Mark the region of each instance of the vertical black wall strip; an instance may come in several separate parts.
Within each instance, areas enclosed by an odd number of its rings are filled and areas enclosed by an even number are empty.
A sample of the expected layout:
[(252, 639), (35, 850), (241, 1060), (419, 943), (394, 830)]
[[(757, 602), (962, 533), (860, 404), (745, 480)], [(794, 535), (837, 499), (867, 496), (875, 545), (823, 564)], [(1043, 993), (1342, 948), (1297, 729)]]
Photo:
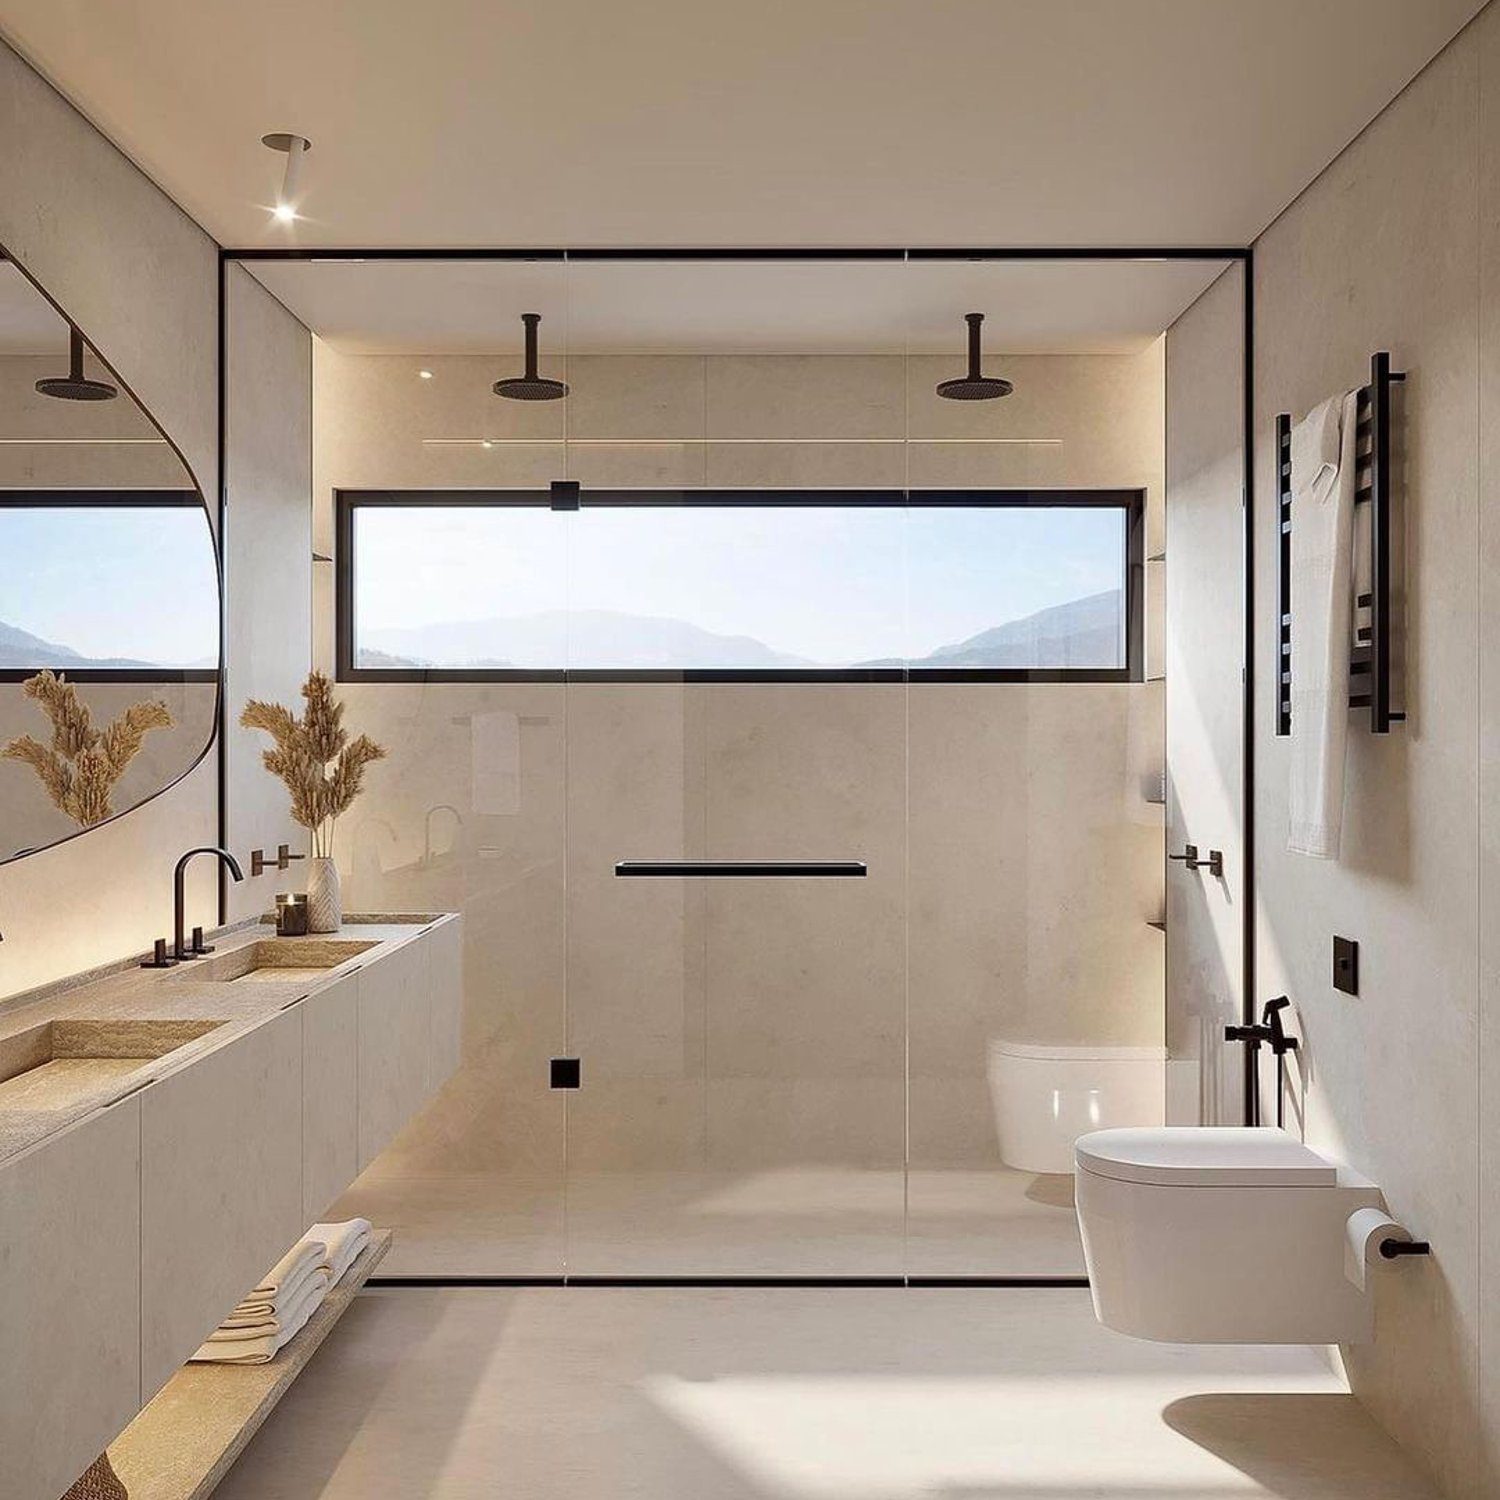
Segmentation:
[[(1254, 246), (1247, 247), (1243, 261), (1243, 461), (1244, 465), (1243, 550), (1244, 580), (1242, 749), (1242, 1023), (1253, 1024), (1256, 1016), (1257, 950), (1255, 827), (1256, 759), (1255, 726), (1255, 644), (1256, 622), (1255, 594), (1254, 391)], [(1251, 1048), (1245, 1047), (1243, 1064), (1244, 1124), (1254, 1123), (1255, 1101), (1252, 1096), (1256, 1078)]]
[[(230, 263), (222, 247), (219, 256), (217, 339), (217, 440), (218, 456), (217, 538), (220, 581), (220, 671), (216, 730), (217, 806), (218, 847), (228, 849), (228, 761), (227, 756), (229, 580), (227, 564), (227, 356), (227, 307), (226, 284)], [(218, 872), (218, 924), (223, 927), (228, 921), (228, 870), (222, 861), (216, 861)]]

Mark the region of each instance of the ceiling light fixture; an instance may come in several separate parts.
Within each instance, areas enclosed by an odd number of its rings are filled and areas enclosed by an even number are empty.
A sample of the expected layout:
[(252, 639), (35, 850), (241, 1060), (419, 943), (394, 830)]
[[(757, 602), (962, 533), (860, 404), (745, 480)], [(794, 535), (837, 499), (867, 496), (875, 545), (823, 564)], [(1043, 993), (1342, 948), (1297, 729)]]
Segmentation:
[(558, 380), (539, 376), (537, 369), (538, 357), (538, 327), (542, 315), (535, 313), (523, 313), (522, 317), (525, 333), (525, 369), (523, 375), (498, 380), (491, 386), (495, 395), (510, 399), (529, 401), (543, 401), (560, 399), (568, 395), (568, 384)]
[(419, 378), (425, 381), (433, 379), (433, 371), (423, 368), (418, 371)]
[(70, 371), (66, 377), (50, 377), (37, 380), (34, 385), (38, 393), (54, 398), (75, 401), (100, 401), (114, 399), (118, 394), (118, 388), (111, 383), (86, 377), (84, 373), (84, 341), (77, 328), (70, 328)]
[(969, 366), (965, 376), (940, 382), (936, 387), (938, 397), (955, 400), (988, 400), (1001, 398), (1012, 393), (1013, 383), (998, 377), (984, 377), (981, 372), (981, 327), (984, 317), (984, 313), (972, 312), (965, 315), (965, 320), (968, 325), (968, 346)]
[(262, 144), (270, 149), (285, 153), (287, 158), (281, 187), (273, 213), (278, 222), (289, 224), (297, 219), (296, 194), (303, 156), (311, 149), (311, 142), (305, 137), (290, 132), (274, 132), (262, 136)]

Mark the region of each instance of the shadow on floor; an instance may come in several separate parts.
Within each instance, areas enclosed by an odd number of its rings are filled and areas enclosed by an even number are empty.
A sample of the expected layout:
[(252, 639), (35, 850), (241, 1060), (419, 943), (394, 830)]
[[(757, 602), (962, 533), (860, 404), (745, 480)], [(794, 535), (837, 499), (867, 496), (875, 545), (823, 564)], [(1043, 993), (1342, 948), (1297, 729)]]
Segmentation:
[(1212, 1393), (1186, 1397), (1170, 1403), (1161, 1414), (1166, 1425), (1235, 1468), (1281, 1500), (1412, 1500), (1440, 1500), (1439, 1492), (1351, 1394)]
[(1071, 1210), (1075, 1207), (1074, 1190), (1074, 1177), (1070, 1174), (1043, 1174), (1035, 1177), (1024, 1193), (1028, 1200), (1051, 1207)]

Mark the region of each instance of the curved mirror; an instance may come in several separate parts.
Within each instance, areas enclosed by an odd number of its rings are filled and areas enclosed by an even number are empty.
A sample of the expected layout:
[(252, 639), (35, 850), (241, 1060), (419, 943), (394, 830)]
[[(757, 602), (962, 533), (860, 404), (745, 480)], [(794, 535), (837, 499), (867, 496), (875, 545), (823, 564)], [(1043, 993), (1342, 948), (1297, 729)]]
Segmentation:
[(191, 474), (166, 436), (50, 300), (0, 251), (0, 862), (36, 852), (137, 807), (179, 779), (202, 757), (213, 739), (220, 680), (219, 579), (210, 515)]

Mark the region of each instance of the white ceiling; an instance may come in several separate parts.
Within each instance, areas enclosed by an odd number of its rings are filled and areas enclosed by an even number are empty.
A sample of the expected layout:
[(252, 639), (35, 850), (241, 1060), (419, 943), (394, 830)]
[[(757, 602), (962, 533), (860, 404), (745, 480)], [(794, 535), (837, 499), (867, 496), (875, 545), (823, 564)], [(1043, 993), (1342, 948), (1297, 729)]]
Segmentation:
[[(659, 0), (633, 5), (600, 0), (365, 0), (310, 4), (305, 0), (0, 0), (0, 30), (221, 242), (236, 245), (1214, 245), (1247, 243), (1480, 8), (1481, 0)], [(268, 218), (282, 161), (258, 143), (272, 129), (309, 135), (301, 222), (281, 229)]]
[(0, 355), (9, 356), (66, 352), (69, 344), (69, 325), (35, 289), (27, 278), (11, 263), (0, 260)]
[(1151, 342), (1223, 271), (1222, 259), (1176, 262), (635, 262), (254, 262), (249, 268), (307, 326), (346, 352), (422, 355), (476, 353), (520, 348), (522, 311), (540, 312), (543, 354), (578, 353), (949, 353), (962, 364), (966, 311), (984, 311), (986, 348), (1011, 353), (1131, 353)]

